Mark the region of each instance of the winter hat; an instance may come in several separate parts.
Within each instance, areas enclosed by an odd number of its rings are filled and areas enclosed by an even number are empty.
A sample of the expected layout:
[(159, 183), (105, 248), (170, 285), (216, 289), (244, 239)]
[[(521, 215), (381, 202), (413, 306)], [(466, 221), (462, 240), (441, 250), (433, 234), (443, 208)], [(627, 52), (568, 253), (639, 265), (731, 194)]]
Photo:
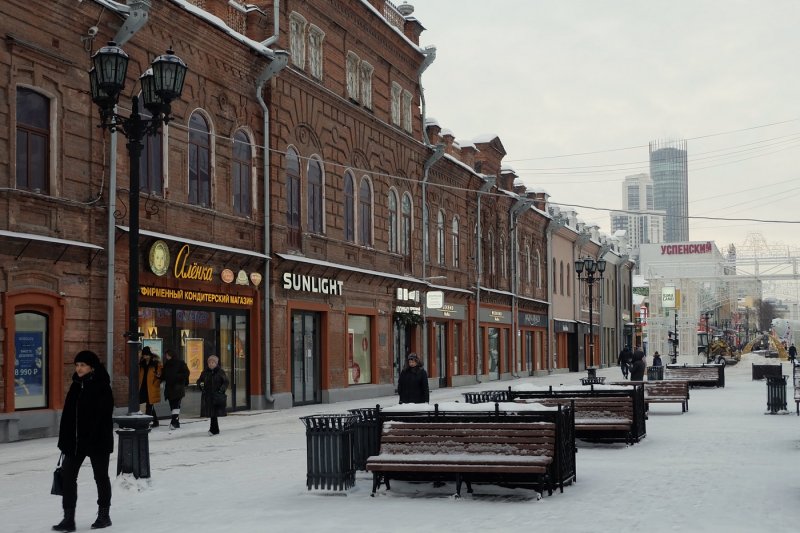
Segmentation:
[(94, 369), (97, 369), (101, 367), (100, 361), (97, 355), (93, 351), (85, 350), (80, 352), (75, 356), (74, 363), (82, 363), (86, 364)]
[(142, 355), (145, 355), (152, 356), (152, 354), (151, 350), (149, 346), (145, 346), (142, 350)]
[(419, 360), (417, 354), (412, 352), (407, 356), (407, 360), (414, 360), (418, 362)]

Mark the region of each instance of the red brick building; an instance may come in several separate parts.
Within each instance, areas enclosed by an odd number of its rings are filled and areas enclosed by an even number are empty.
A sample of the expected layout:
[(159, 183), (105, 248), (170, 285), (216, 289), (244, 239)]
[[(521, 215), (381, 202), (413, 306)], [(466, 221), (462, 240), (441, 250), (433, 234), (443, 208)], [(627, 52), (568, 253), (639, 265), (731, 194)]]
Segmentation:
[[(112, 39), (130, 55), (126, 87), (119, 101), (119, 113), (129, 115), (138, 76), (169, 46), (190, 66), (182, 95), (172, 103), (173, 120), (146, 141), (140, 169), (139, 326), (143, 344), (160, 354), (170, 348), (198, 375), (207, 356), (217, 354), (230, 377), (229, 409), (255, 409), (391, 395), (407, 352), (420, 353), (435, 388), (548, 371), (551, 346), (546, 194), (529, 192), (502, 163), (505, 151), (498, 135), (462, 144), (423, 115), (422, 78), (436, 51), (418, 44), (423, 27), (407, 4), (399, 7), (382, 0), (297, 0), (242, 2), (232, 0), (88, 1), (67, 5), (38, 1), (7, 0), (0, 8), (0, 26), (7, 39), (0, 61), (0, 147), (0, 223), (0, 441), (55, 434), (66, 386), (71, 382), (73, 353), (89, 347), (108, 364), (119, 410), (128, 398), (128, 304), (129, 162), (125, 136), (96, 127), (101, 119), (89, 93), (90, 55)], [(190, 416), (198, 411), (196, 393), (190, 390), (183, 408)]]

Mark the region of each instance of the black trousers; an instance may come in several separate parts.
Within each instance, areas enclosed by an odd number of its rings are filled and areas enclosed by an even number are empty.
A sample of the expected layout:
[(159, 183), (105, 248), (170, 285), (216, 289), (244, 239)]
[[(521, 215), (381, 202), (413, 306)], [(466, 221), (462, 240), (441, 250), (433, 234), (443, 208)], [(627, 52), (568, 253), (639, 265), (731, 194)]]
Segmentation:
[[(77, 500), (77, 479), (80, 468), (87, 455), (73, 455), (65, 454), (62, 464), (62, 477), (63, 485), (62, 508), (67, 509), (75, 509)], [(97, 503), (99, 507), (110, 507), (111, 497), (111, 484), (108, 472), (110, 457), (109, 453), (103, 453), (89, 456), (97, 488), (98, 496)]]
[(218, 423), (218, 418), (215, 413), (210, 418), (210, 426), (209, 431), (213, 434), (218, 434), (220, 431)]

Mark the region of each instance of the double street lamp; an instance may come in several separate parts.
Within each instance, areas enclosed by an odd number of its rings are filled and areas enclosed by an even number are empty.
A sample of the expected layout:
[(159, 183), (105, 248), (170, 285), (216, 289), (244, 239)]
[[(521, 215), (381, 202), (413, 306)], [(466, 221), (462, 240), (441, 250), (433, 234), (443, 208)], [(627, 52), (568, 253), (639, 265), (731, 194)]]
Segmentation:
[(140, 157), (142, 153), (144, 136), (157, 134), (162, 125), (166, 124), (172, 119), (170, 103), (181, 95), (187, 71), (187, 65), (170, 50), (155, 59), (150, 66), (140, 77), (142, 104), (152, 116), (144, 118), (139, 112), (139, 96), (133, 96), (131, 100), (131, 112), (127, 117), (118, 113), (116, 107), (119, 97), (125, 86), (129, 57), (115, 42), (111, 41), (91, 56), (93, 68), (89, 71), (91, 98), (100, 110), (101, 122), (99, 126), (112, 132), (119, 131), (128, 139), (127, 147), (130, 161), (129, 206), (129, 266), (128, 299), (129, 327), (126, 334), (129, 356), (129, 392), (128, 417), (118, 417), (116, 421), (121, 428), (134, 430), (144, 435), (143, 441), (123, 443), (123, 433), (120, 431), (120, 442), (118, 472), (133, 472), (136, 477), (149, 477), (149, 452), (146, 437), (150, 417), (130, 416), (139, 413), (138, 357), (140, 341), (138, 322), (139, 266), (139, 229)]
[(593, 312), (593, 284), (597, 281), (602, 279), (606, 266), (606, 261), (602, 259), (596, 260), (590, 257), (586, 257), (575, 262), (574, 268), (579, 280), (583, 281), (588, 285), (589, 295), (590, 350), (589, 359), (593, 364), (594, 358)]

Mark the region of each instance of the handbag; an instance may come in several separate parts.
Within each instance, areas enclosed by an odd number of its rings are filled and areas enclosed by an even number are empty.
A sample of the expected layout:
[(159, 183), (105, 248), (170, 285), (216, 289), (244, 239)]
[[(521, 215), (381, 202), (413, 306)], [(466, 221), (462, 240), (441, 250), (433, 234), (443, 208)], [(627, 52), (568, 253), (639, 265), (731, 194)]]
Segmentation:
[(57, 466), (53, 474), (53, 479), (51, 489), (51, 495), (63, 496), (63, 485), (61, 463), (64, 455), (62, 452), (58, 461)]
[(226, 393), (222, 392), (214, 392), (212, 396), (212, 403), (215, 408), (223, 408), (227, 407), (227, 397)]

